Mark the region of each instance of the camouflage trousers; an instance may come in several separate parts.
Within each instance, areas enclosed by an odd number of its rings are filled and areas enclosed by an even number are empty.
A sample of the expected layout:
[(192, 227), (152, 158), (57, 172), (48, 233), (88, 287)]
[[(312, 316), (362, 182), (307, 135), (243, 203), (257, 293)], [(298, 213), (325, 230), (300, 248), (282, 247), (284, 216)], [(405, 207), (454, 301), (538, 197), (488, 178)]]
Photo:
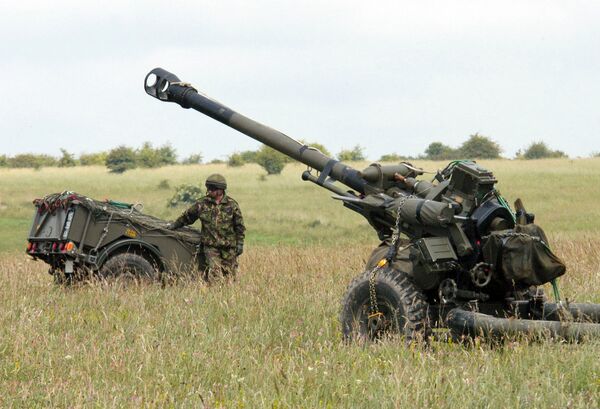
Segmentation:
[(237, 272), (238, 266), (236, 250), (235, 248), (222, 248), (208, 247), (204, 246), (203, 249), (205, 262), (204, 277), (208, 282), (213, 282), (223, 278), (235, 278)]

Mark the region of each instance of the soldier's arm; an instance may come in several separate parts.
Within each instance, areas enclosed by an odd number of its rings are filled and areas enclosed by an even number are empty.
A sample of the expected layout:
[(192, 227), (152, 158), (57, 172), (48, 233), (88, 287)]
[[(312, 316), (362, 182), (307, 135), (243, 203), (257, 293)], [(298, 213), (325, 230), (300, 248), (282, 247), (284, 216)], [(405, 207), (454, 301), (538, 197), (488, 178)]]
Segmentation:
[(239, 205), (235, 204), (233, 211), (233, 226), (236, 238), (237, 243), (243, 243), (245, 238), (245, 227), (242, 214)]
[(178, 218), (172, 223), (171, 228), (175, 229), (184, 226), (189, 225), (193, 223), (198, 219), (199, 215), (199, 211), (200, 203), (196, 203), (190, 207)]

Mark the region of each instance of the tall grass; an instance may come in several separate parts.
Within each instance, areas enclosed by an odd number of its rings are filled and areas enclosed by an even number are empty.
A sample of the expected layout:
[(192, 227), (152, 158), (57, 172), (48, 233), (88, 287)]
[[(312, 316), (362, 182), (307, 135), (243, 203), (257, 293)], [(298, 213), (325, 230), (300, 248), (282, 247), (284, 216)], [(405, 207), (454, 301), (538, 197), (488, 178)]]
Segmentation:
[[(580, 344), (514, 342), (495, 348), (483, 343), (470, 347), (435, 342), (430, 349), (408, 348), (394, 339), (375, 344), (343, 344), (337, 319), (342, 295), (348, 282), (361, 269), (370, 249), (366, 246), (329, 248), (276, 246), (250, 248), (243, 257), (238, 282), (209, 288), (198, 282), (179, 283), (163, 288), (159, 284), (129, 285), (89, 284), (68, 289), (54, 286), (42, 265), (20, 256), (5, 256), (0, 266), (0, 406), (120, 407), (124, 406), (227, 407), (408, 407), (473, 408), (528, 407), (536, 408), (597, 407), (600, 397), (599, 341)], [(598, 269), (599, 251), (580, 242), (556, 242), (556, 248), (576, 270), (562, 280), (563, 291), (583, 300), (600, 302)]]

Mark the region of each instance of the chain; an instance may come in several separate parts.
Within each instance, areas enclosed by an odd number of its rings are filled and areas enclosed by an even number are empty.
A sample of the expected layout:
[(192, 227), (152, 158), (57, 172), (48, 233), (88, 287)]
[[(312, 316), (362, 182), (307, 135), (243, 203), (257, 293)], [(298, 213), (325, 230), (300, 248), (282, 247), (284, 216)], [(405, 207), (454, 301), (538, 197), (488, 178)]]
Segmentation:
[(392, 239), (389, 251), (385, 258), (379, 261), (377, 265), (372, 270), (369, 279), (370, 313), (368, 317), (369, 319), (381, 317), (383, 315), (379, 310), (377, 301), (376, 286), (376, 279), (377, 273), (389, 263), (395, 256), (397, 252), (397, 246), (400, 235), (400, 229), (401, 217), (400, 212), (402, 207), (409, 198), (414, 197), (411, 195), (401, 197), (397, 209), (397, 214), (394, 228), (393, 229)]

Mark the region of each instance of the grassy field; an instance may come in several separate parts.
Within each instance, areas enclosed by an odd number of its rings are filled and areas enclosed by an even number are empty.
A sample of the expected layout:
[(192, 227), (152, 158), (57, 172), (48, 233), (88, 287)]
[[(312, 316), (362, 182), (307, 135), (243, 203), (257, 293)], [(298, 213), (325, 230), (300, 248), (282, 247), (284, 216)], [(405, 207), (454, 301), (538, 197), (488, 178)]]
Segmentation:
[[(122, 175), (111, 175), (101, 168), (22, 170), (0, 170), (0, 407), (48, 407), (342, 407), (587, 408), (600, 406), (600, 343), (595, 341), (577, 345), (546, 342), (539, 343), (515, 342), (494, 348), (482, 343), (472, 347), (436, 342), (428, 349), (405, 347), (394, 339), (371, 345), (344, 345), (337, 320), (341, 298), (349, 281), (362, 270), (365, 260), (377, 240), (367, 223), (329, 198), (327, 192), (300, 180), (301, 166), (288, 166), (282, 175), (261, 180), (259, 167), (228, 168), (218, 165), (136, 170)], [(69, 288), (54, 287), (44, 264), (27, 259), (22, 253), (33, 208), (30, 200), (55, 191), (72, 190), (94, 197), (144, 203), (147, 212), (171, 220), (182, 210), (165, 208), (173, 189), (158, 189), (162, 179), (172, 185), (201, 181), (216, 170), (228, 176), (232, 195), (240, 202), (248, 228), (247, 251), (241, 259), (241, 273), (237, 283), (209, 288), (198, 282), (182, 282), (163, 288), (157, 284), (126, 286), (93, 284)], [(512, 202), (518, 195), (548, 233), (555, 251), (566, 260), (569, 271), (560, 281), (562, 294), (578, 301), (600, 302), (600, 188), (600, 159), (581, 160), (499, 161), (481, 162), (495, 171), (501, 192)], [(441, 163), (418, 163), (434, 171)]]

